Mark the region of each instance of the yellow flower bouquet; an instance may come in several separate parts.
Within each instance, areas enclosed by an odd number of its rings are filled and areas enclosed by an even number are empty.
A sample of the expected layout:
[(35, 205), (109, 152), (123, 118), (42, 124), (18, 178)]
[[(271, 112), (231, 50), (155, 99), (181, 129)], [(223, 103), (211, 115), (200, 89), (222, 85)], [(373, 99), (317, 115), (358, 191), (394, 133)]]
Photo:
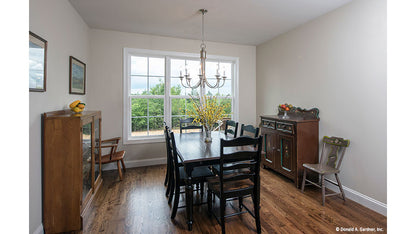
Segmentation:
[(204, 95), (198, 100), (192, 97), (192, 103), (194, 108), (190, 110), (190, 117), (194, 118), (194, 122), (203, 125), (206, 135), (205, 142), (212, 142), (211, 135), (211, 131), (212, 131), (220, 127), (222, 123), (222, 118), (225, 117), (225, 111), (229, 106), (229, 104), (221, 104), (216, 96), (212, 96)]

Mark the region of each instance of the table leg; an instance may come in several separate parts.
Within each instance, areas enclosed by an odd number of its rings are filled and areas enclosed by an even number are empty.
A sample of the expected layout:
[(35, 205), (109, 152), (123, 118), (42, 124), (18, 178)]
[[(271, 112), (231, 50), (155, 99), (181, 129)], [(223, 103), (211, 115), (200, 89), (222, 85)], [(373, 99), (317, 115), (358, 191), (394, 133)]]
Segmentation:
[(189, 167), (185, 167), (186, 171), (186, 172), (188, 176), (185, 182), (186, 182), (185, 191), (186, 189), (186, 209), (188, 224), (188, 230), (191, 231), (192, 231), (193, 218), (193, 192), (192, 179), (191, 174), (192, 176), (193, 167), (187, 166)]

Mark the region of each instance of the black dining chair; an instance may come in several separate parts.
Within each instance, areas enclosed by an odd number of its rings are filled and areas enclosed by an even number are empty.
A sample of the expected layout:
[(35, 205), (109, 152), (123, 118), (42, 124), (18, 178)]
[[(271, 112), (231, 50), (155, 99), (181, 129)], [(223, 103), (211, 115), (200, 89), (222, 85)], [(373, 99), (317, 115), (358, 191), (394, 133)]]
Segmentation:
[[(218, 176), (207, 179), (208, 185), (208, 209), (209, 215), (213, 214), (221, 226), (222, 232), (224, 234), (225, 232), (225, 218), (247, 212), (255, 218), (257, 233), (261, 233), (261, 229), (259, 212), (260, 194), (260, 179), (259, 175), (260, 171), (260, 157), (261, 153), (262, 137), (255, 138), (243, 137), (245, 136), (230, 140), (221, 139), (220, 152), (220, 168)], [(239, 212), (226, 215), (225, 212), (226, 201), (232, 199), (239, 199)], [(212, 204), (213, 200), (212, 193), (220, 199), (220, 214), (218, 219), (217, 215), (212, 210)], [(254, 213), (244, 205), (243, 200), (246, 196), (251, 196), (254, 208)], [(242, 149), (233, 153), (226, 153), (226, 147), (238, 147)], [(250, 147), (254, 150), (250, 150), (241, 147)], [(231, 174), (226, 174), (227, 171), (231, 171)], [(257, 145), (257, 147), (253, 147), (253, 145)], [(245, 211), (241, 210), (245, 207)]]
[[(259, 134), (259, 128), (255, 128), (253, 125), (249, 125), (241, 124), (240, 136), (246, 136), (254, 138), (257, 138)], [(213, 172), (216, 174), (218, 174), (219, 169), (219, 165), (217, 164), (212, 166)], [(224, 173), (228, 174), (226, 173), (231, 173), (231, 171), (228, 171)], [(237, 125), (238, 127), (238, 122)]]
[[(171, 219), (175, 218), (178, 208), (185, 208), (183, 207), (178, 207), (179, 202), (180, 188), (181, 186), (185, 186), (185, 180), (187, 176), (183, 166), (179, 163), (179, 159), (175, 141), (174, 133), (170, 131), (168, 140), (166, 141), (170, 141), (169, 147), (172, 152), (173, 163), (174, 181), (173, 187), (173, 191), (171, 191), (170, 196), (174, 195), (174, 201), (171, 215)], [(204, 187), (204, 183), (208, 177), (214, 176), (210, 169), (206, 166), (201, 166), (199, 167), (195, 167), (192, 172), (191, 181), (192, 184), (200, 184), (201, 190), (201, 201), (203, 197)]]
[[(164, 181), (165, 187), (167, 184), (165, 195), (168, 196), (168, 204), (171, 204), (172, 198), (173, 200), (174, 188), (174, 182), (175, 184), (174, 177), (173, 160), (172, 151), (169, 131), (170, 133), (170, 128), (167, 126), (165, 122), (164, 123), (165, 127), (164, 128), (167, 156), (167, 168), (165, 178), (165, 183)], [(183, 166), (181, 162), (180, 163), (179, 161), (178, 166), (182, 167)], [(200, 187), (198, 186), (197, 190)]]
[(193, 123), (194, 119), (195, 118), (189, 118), (185, 119), (180, 119), (180, 132), (182, 135), (183, 130), (194, 129), (200, 129), (202, 133), (203, 129), (203, 126), (201, 125), (197, 125)]
[(167, 137), (169, 136), (168, 134), (170, 130), (164, 121), (164, 130), (166, 147), (167, 155), (167, 166), (165, 178), (164, 185), (167, 186), (165, 194), (167, 196), (169, 196), (169, 192), (171, 191), (171, 188), (173, 180), (173, 171), (172, 166), (173, 168), (172, 161), (172, 153), (170, 149), (170, 143)]
[(252, 137), (257, 138), (259, 134), (259, 130), (258, 126), (256, 129), (253, 125), (248, 125), (242, 124), (241, 127), (240, 136), (248, 136)]
[(237, 137), (238, 124), (239, 123), (232, 120), (227, 120), (225, 124), (225, 135), (230, 134), (235, 138)]
[[(225, 134), (227, 137), (227, 134), (231, 135), (235, 138), (237, 138), (238, 122), (237, 122), (230, 120), (226, 120), (225, 129)], [(214, 164), (216, 165), (212, 165), (211, 168), (214, 173), (214, 174), (218, 175), (219, 169), (219, 164)], [(227, 174), (231, 173), (231, 171), (226, 171), (228, 172), (224, 172)]]

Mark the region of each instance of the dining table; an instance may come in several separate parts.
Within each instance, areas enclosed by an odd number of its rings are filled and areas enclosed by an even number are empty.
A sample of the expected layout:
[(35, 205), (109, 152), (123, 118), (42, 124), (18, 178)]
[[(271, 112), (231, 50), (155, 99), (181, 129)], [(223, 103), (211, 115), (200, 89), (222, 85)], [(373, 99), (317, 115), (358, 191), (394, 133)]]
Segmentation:
[[(220, 154), (221, 139), (230, 140), (235, 138), (230, 135), (225, 135), (224, 132), (214, 131), (211, 134), (212, 142), (205, 142), (205, 132), (179, 133), (175, 133), (175, 141), (178, 155), (184, 167), (187, 177), (185, 180), (185, 189), (186, 211), (188, 230), (191, 231), (193, 222), (193, 197), (192, 172), (195, 167), (204, 166), (211, 166), (220, 163)], [(242, 147), (230, 147), (224, 148), (224, 153), (227, 154), (242, 150), (253, 150), (252, 146), (246, 146)]]

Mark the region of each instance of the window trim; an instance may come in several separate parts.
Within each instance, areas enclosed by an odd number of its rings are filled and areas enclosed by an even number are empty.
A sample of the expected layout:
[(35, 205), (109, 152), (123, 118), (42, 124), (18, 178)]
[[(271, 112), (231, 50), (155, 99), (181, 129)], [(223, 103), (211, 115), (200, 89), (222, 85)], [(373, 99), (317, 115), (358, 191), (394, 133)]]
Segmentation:
[[(131, 113), (131, 99), (129, 93), (131, 82), (130, 76), (131, 56), (138, 56), (161, 57), (165, 58), (165, 86), (170, 87), (171, 78), (170, 69), (170, 63), (166, 62), (172, 59), (195, 59), (199, 60), (199, 54), (168, 51), (129, 48), (125, 47), (123, 50), (123, 89), (122, 93), (123, 97), (123, 127), (122, 131), (123, 137), (123, 144), (161, 143), (165, 141), (163, 135), (141, 137), (140, 139), (131, 137), (131, 122), (129, 113)], [(213, 55), (207, 54), (207, 60), (219, 60), (222, 62), (230, 62), (234, 65), (232, 71), (231, 69), (233, 79), (232, 80), (231, 90), (233, 94), (232, 101), (232, 112), (234, 121), (238, 121), (239, 117), (238, 115), (239, 111), (238, 101), (239, 99), (238, 85), (239, 81), (239, 58), (226, 56)], [(164, 119), (166, 120), (168, 116), (172, 116), (167, 113), (171, 113), (170, 107), (172, 98), (169, 97), (170, 92), (165, 90), (164, 101)], [(166, 122), (170, 125), (170, 120)], [(156, 95), (159, 97), (162, 95)], [(183, 96), (187, 98), (187, 95)]]

